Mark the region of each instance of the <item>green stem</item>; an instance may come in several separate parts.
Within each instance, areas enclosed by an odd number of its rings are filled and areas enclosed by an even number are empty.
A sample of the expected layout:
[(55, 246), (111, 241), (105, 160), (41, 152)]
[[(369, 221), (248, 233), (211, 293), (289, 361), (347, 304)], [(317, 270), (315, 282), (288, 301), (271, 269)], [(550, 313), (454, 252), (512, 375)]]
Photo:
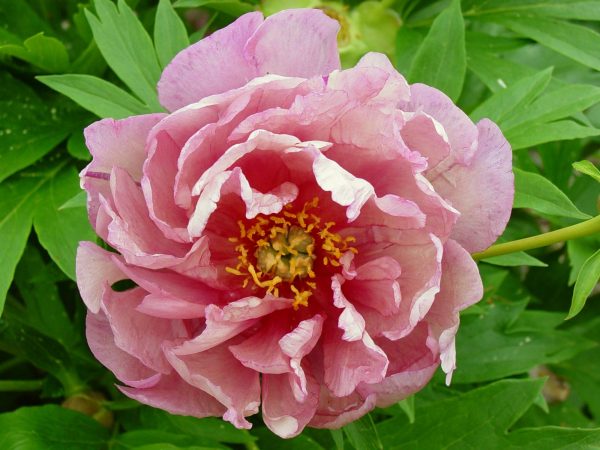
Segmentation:
[(509, 242), (494, 245), (482, 252), (472, 254), (473, 259), (478, 260), (532, 249), (542, 247), (577, 238), (591, 235), (596, 233), (600, 233), (600, 215), (578, 224), (535, 236)]
[(41, 390), (44, 382), (44, 380), (0, 380), (0, 392), (17, 392), (34, 391)]

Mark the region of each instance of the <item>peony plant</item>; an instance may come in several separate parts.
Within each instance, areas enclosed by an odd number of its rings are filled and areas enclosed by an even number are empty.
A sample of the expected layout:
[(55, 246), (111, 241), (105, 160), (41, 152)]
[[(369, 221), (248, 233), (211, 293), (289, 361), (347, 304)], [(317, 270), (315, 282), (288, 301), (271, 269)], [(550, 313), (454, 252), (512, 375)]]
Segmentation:
[[(159, 100), (168, 112), (100, 120), (85, 129), (86, 144), (94, 158), (81, 173), (81, 186), (87, 191), (89, 220), (97, 233), (114, 251), (83, 241), (77, 253), (77, 282), (87, 309), (87, 341), (96, 358), (116, 375), (124, 395), (172, 413), (199, 417), (221, 416), (239, 428), (251, 428), (248, 417), (261, 411), (265, 424), (277, 435), (290, 439), (307, 427), (338, 428), (376, 408), (391, 405), (422, 389), (440, 365), (449, 384), (456, 362), (454, 338), (459, 325), (459, 312), (482, 298), (482, 280), (470, 253), (484, 251), (503, 231), (510, 215), (514, 191), (510, 146), (495, 124), (485, 118), (475, 125), (444, 93), (423, 84), (409, 85), (382, 53), (368, 53), (352, 68), (341, 71), (336, 38), (340, 25), (318, 9), (283, 10), (265, 19), (256, 11), (242, 16), (232, 24), (180, 52), (165, 69), (158, 84)], [(115, 282), (131, 279), (136, 287), (121, 291)]]

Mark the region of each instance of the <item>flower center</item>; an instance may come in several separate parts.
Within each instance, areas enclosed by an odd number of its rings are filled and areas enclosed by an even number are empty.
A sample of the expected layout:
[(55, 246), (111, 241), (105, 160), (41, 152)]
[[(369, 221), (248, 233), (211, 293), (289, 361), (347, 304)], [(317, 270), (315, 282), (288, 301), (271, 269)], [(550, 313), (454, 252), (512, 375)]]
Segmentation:
[(293, 205), (288, 204), (281, 213), (265, 216), (260, 214), (250, 222), (238, 221), (239, 236), (230, 237), (229, 241), (235, 244), (238, 262), (236, 267), (226, 267), (226, 272), (243, 277), (242, 287), (246, 288), (251, 281), (257, 287), (266, 289), (266, 293), (278, 297), (280, 293), (293, 295), (294, 299), (293, 307), (308, 306), (308, 299), (317, 287), (315, 279), (318, 275), (314, 272), (322, 266), (340, 267), (340, 259), (346, 251), (357, 253), (357, 249), (348, 245), (356, 240), (353, 236), (343, 237), (329, 230), (335, 226), (335, 222), (322, 223), (321, 217), (317, 214), (318, 198), (315, 197), (312, 201), (306, 202), (301, 210), (293, 212)]

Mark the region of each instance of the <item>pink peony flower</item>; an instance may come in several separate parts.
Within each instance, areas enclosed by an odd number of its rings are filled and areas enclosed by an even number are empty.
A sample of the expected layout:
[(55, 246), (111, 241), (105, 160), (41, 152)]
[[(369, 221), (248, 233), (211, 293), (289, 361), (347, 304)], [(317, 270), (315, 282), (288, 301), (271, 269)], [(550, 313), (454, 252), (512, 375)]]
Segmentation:
[[(482, 298), (482, 283), (470, 253), (487, 248), (505, 228), (514, 195), (510, 147), (495, 124), (486, 119), (475, 125), (439, 90), (419, 84), (409, 86), (384, 55), (369, 53), (352, 69), (340, 71), (336, 43), (337, 23), (318, 10), (287, 10), (265, 19), (258, 12), (249, 14), (178, 54), (165, 70), (158, 86), (160, 101), (170, 113), (101, 120), (86, 128), (85, 137), (94, 160), (82, 172), (82, 186), (87, 190), (90, 220), (100, 237), (119, 253), (109, 252), (88, 241), (80, 244), (77, 259), (78, 286), (88, 308), (87, 337), (94, 356), (115, 374), (125, 395), (172, 413), (199, 417), (220, 416), (242, 429), (252, 426), (245, 418), (261, 410), (265, 424), (282, 438), (296, 436), (306, 426), (336, 429), (378, 406), (387, 407), (424, 387), (440, 363), (449, 380), (455, 365), (454, 337), (459, 324), (458, 312)], [(117, 292), (112, 285), (125, 278), (137, 287)]]

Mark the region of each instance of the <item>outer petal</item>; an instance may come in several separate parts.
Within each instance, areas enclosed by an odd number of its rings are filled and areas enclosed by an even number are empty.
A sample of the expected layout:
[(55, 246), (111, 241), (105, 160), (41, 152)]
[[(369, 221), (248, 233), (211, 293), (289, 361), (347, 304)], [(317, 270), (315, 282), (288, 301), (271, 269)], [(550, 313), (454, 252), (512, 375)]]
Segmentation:
[(168, 110), (173, 111), (210, 95), (224, 92), (242, 86), (258, 75), (257, 67), (244, 55), (244, 45), (263, 21), (262, 13), (256, 12), (243, 15), (229, 26), (215, 32), (208, 37), (181, 51), (165, 69), (158, 84), (159, 100)]
[(326, 75), (341, 67), (337, 47), (337, 34), (340, 27), (338, 22), (330, 18), (321, 10), (311, 9), (283, 10), (267, 18), (250, 39), (245, 48), (246, 55), (251, 58), (261, 74), (270, 73), (287, 76), (295, 76), (309, 78), (316, 75)]
[(483, 295), (483, 285), (476, 264), (467, 251), (454, 241), (450, 240), (445, 244), (442, 265), (442, 277), (440, 291), (436, 297), (435, 301), (426, 318), (431, 327), (433, 335), (438, 339), (442, 369), (447, 373), (446, 382), (450, 382), (452, 373), (456, 366), (455, 361), (455, 335), (459, 325), (459, 312), (480, 300)]
[(226, 410), (224, 406), (211, 396), (203, 391), (192, 386), (187, 383), (176, 374), (169, 375), (161, 375), (157, 384), (148, 388), (136, 388), (117, 386), (123, 393), (129, 397), (151, 406), (165, 410), (172, 414), (177, 414), (202, 418), (209, 416), (220, 416), (224, 414)]
[(468, 166), (455, 165), (435, 178), (432, 183), (439, 194), (450, 201), (461, 214), (450, 236), (457, 241), (468, 251), (472, 253), (483, 250), (492, 244), (503, 231), (509, 219), (514, 195), (514, 176), (512, 172), (512, 155), (510, 146), (497, 126), (485, 118), (477, 124), (477, 129), (479, 133), (477, 150)]
[(325, 428), (334, 429), (339, 428), (363, 416), (370, 411), (376, 406), (376, 394), (368, 395), (366, 398), (356, 393), (343, 397), (335, 396), (322, 384), (319, 403), (316, 414), (310, 422), (309, 426), (317, 428)]

